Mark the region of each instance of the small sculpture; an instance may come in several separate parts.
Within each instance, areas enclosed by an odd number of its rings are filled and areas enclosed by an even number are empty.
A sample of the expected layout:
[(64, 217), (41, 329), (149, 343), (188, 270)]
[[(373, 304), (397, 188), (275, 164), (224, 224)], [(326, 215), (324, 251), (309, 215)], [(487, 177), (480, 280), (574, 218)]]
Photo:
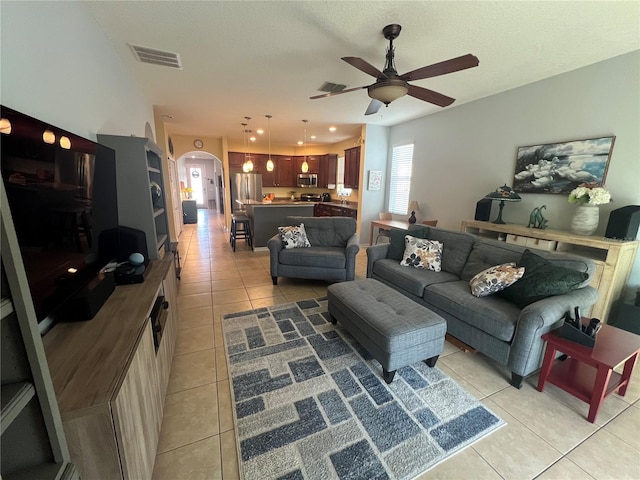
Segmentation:
[(542, 205), (544, 206), (534, 208), (530, 215), (529, 224), (526, 226), (540, 229), (546, 229), (548, 221), (543, 217), (542, 212), (543, 209), (546, 209), (546, 205)]

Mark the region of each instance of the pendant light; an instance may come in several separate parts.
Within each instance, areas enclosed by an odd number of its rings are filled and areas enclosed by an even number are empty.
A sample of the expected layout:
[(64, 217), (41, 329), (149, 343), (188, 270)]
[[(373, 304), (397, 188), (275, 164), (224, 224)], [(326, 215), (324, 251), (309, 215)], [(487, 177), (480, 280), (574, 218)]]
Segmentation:
[(308, 121), (309, 120), (302, 120), (304, 123), (304, 158), (303, 162), (301, 166), (301, 170), (303, 173), (307, 173), (309, 169), (309, 165), (308, 165), (306, 153), (306, 125)]
[[(245, 161), (243, 165), (243, 172), (248, 173), (253, 171), (253, 163), (250, 156), (250, 145), (247, 141), (245, 157)], [(246, 135), (252, 131), (245, 128), (251, 119), (252, 118), (247, 116), (243, 118), (245, 118), (248, 122), (242, 124), (244, 128), (244, 139), (246, 142)]]
[(269, 129), (268, 136), (268, 160), (266, 164), (266, 170), (271, 173), (274, 169), (274, 163), (271, 157), (271, 148), (270, 127), (270, 123), (272, 116), (270, 115), (266, 115), (266, 118), (268, 118), (268, 131)]

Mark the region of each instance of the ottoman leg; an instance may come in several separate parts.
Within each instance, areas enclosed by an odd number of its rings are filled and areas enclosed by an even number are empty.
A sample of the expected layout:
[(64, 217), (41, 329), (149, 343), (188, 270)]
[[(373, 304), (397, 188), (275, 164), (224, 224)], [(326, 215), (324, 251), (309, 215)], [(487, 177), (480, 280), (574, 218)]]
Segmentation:
[(437, 355), (424, 360), (424, 362), (430, 367), (434, 367), (439, 357), (439, 355)]
[(383, 378), (387, 384), (391, 384), (394, 378), (396, 371), (396, 370), (389, 372), (385, 369), (383, 367)]

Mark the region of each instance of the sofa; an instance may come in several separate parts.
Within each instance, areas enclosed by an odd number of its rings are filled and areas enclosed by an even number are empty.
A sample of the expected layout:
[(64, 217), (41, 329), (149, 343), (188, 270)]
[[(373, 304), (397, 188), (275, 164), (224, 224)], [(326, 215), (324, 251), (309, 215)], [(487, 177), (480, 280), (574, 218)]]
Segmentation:
[(359, 250), (359, 237), (356, 233), (356, 219), (348, 217), (309, 217), (289, 216), (287, 220), (287, 226), (298, 226), (303, 223), (310, 246), (299, 248), (286, 248), (279, 233), (268, 240), (267, 244), (270, 254), (270, 268), (273, 284), (277, 285), (277, 277), (283, 277), (339, 281), (354, 280), (355, 274), (355, 258)]
[[(518, 304), (506, 295), (509, 289), (480, 298), (472, 295), (469, 281), (490, 267), (510, 262), (519, 262), (524, 256), (526, 247), (484, 238), (471, 234), (412, 224), (408, 230), (392, 230), (390, 243), (372, 246), (367, 248), (367, 277), (382, 282), (446, 319), (448, 333), (483, 354), (508, 367), (511, 372), (511, 385), (521, 389), (523, 378), (539, 369), (544, 349), (543, 334), (560, 326), (567, 311), (573, 312), (576, 305), (585, 313), (597, 301), (597, 290), (588, 285), (596, 271), (594, 262), (586, 258), (568, 254), (535, 250), (525, 253), (530, 258), (541, 258), (553, 268), (579, 278), (576, 285), (568, 292), (539, 299), (527, 305)], [(405, 235), (441, 242), (441, 272), (401, 265)], [(537, 282), (543, 287), (546, 282)]]

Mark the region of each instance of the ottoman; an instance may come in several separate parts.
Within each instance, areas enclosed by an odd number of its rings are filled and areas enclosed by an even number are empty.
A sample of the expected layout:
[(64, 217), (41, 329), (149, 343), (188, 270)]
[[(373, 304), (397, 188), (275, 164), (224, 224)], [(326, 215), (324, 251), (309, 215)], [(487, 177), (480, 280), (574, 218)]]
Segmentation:
[(437, 359), (443, 348), (446, 329), (446, 322), (443, 318), (375, 279), (365, 279), (356, 281), (338, 283), (330, 285), (327, 290), (328, 302), (328, 310), (334, 325), (338, 320), (383, 367), (383, 377), (386, 383), (391, 383), (398, 368), (423, 360), (431, 367), (435, 366)]

